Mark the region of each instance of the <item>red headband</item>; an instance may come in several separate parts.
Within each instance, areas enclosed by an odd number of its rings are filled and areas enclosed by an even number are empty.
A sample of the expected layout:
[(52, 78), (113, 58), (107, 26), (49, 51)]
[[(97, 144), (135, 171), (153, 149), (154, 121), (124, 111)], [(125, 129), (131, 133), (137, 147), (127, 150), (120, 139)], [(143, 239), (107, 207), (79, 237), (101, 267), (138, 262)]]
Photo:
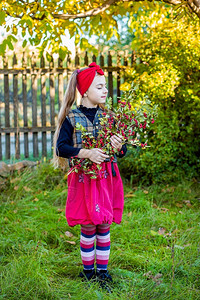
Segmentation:
[(88, 89), (92, 83), (96, 74), (96, 72), (100, 75), (104, 75), (104, 73), (100, 66), (94, 62), (90, 64), (88, 68), (83, 70), (84, 71), (78, 70), (77, 71), (77, 87), (81, 95), (83, 96), (83, 95)]

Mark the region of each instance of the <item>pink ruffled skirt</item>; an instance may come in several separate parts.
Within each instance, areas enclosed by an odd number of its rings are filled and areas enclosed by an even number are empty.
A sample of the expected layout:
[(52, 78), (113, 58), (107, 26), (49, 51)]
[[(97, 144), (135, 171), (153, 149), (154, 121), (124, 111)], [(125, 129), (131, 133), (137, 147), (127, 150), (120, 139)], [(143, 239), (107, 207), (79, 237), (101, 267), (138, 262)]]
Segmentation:
[(114, 163), (114, 168), (117, 176), (112, 176), (111, 162), (104, 162), (102, 164), (102, 168), (101, 172), (105, 173), (103, 179), (90, 179), (90, 176), (85, 174), (81, 172), (77, 173), (73, 172), (69, 174), (68, 179), (68, 193), (66, 205), (66, 216), (69, 226), (74, 226), (79, 224), (84, 225), (91, 224), (95, 225), (102, 224), (110, 224), (114, 222), (118, 224), (121, 222), (123, 210), (124, 202), (124, 197), (123, 186), (117, 163)]

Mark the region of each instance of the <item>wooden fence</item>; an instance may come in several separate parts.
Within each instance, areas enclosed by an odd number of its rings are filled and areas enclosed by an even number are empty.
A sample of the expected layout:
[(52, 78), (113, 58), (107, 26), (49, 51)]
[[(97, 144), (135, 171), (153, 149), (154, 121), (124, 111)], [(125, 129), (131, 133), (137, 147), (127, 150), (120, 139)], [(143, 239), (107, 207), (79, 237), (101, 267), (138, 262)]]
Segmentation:
[(81, 55), (76, 55), (74, 60), (69, 56), (62, 62), (59, 58), (56, 62), (51, 56), (51, 61), (47, 63), (43, 57), (36, 60), (36, 56), (33, 52), (30, 58), (24, 54), (20, 59), (14, 54), (12, 60), (12, 66), (8, 66), (8, 59), (4, 58), (0, 63), (0, 156), (0, 160), (14, 158), (19, 159), (21, 153), (26, 159), (31, 155), (37, 157), (42, 156), (46, 157), (49, 152), (52, 153), (52, 142), (55, 129), (56, 120), (67, 84), (68, 79), (74, 69), (86, 66), (93, 61), (100, 65), (104, 71), (108, 82), (108, 96), (113, 97), (113, 103), (117, 103), (117, 97), (120, 97), (120, 84), (124, 82), (125, 78), (124, 71), (128, 66), (133, 66), (136, 58), (135, 53), (111, 55), (110, 51), (106, 54), (97, 56), (86, 53)]

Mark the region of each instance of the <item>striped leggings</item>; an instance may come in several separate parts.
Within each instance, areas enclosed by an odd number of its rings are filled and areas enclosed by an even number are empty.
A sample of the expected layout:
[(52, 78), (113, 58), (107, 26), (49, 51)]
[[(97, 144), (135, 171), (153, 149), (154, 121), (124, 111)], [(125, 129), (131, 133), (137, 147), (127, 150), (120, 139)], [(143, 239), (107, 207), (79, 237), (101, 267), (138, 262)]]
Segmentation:
[(94, 269), (95, 255), (95, 238), (96, 240), (96, 262), (97, 270), (107, 270), (108, 260), (109, 260), (110, 248), (110, 225), (106, 224), (101, 224), (103, 225), (81, 225), (81, 235), (80, 242), (81, 256), (83, 264), (85, 270), (89, 270)]

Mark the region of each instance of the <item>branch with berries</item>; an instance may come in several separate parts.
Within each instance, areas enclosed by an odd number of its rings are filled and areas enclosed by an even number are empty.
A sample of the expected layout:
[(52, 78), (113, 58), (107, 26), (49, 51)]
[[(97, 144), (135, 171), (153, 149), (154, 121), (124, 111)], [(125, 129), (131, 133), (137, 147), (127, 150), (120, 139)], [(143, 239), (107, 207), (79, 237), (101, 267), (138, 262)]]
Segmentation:
[[(156, 107), (152, 108), (151, 106), (151, 102), (147, 99), (141, 103), (140, 107), (136, 108), (130, 103), (123, 100), (118, 101), (118, 107), (112, 111), (110, 109), (110, 105), (111, 99), (109, 98), (106, 106), (106, 110), (103, 112), (103, 116), (100, 121), (100, 127), (98, 131), (98, 135), (96, 139), (94, 137), (91, 133), (88, 133), (84, 127), (80, 123), (76, 124), (76, 130), (81, 131), (82, 143), (82, 148), (86, 149), (99, 148), (103, 150), (107, 154), (110, 156), (111, 163), (114, 159), (114, 155), (119, 151), (111, 145), (110, 138), (114, 135), (118, 135), (121, 139), (123, 144), (127, 144), (145, 149), (148, 145), (148, 134), (154, 121), (154, 116), (156, 113)], [(104, 177), (104, 173), (101, 165), (95, 163), (88, 159), (80, 159), (76, 157), (72, 157), (71, 162), (72, 168), (68, 173), (75, 172), (84, 172), (85, 174), (89, 174), (91, 179), (99, 178), (100, 179)]]

